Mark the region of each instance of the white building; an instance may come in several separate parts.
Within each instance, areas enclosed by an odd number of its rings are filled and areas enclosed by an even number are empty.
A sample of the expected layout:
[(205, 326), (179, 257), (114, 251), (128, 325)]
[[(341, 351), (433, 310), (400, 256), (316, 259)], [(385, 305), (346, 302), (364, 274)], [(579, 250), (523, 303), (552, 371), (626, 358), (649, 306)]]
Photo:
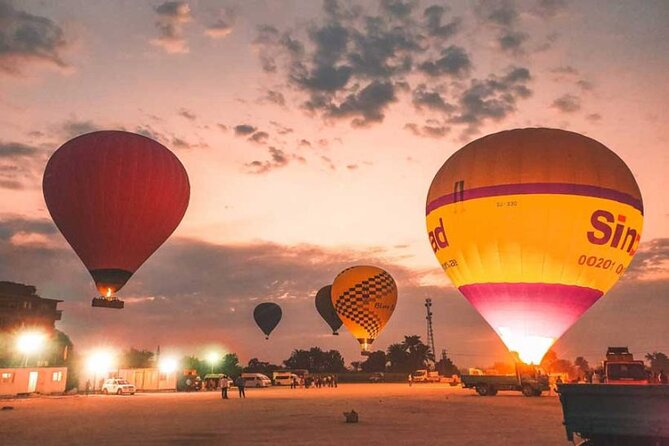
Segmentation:
[(21, 394), (29, 394), (33, 393), (46, 394), (61, 394), (65, 392), (67, 376), (67, 367), (23, 367), (21, 368), (0, 368), (0, 396), (15, 396)]

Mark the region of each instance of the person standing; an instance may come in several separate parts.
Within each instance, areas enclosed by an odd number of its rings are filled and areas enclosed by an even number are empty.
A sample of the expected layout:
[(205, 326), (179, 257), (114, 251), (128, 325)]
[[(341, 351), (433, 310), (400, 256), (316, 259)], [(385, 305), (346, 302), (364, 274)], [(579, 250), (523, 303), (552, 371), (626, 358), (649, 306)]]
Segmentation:
[(669, 384), (669, 379), (664, 371), (665, 370), (660, 370), (658, 377), (659, 383), (662, 384)]
[(236, 384), (238, 388), (239, 394), (239, 398), (245, 398), (245, 381), (241, 375), (236, 379)]
[(228, 399), (229, 380), (227, 376), (223, 376), (220, 381), (221, 389), (221, 393), (222, 399)]
[(412, 374), (410, 374), (408, 375), (408, 379), (409, 387), (413, 386), (412, 385), (413, 379)]

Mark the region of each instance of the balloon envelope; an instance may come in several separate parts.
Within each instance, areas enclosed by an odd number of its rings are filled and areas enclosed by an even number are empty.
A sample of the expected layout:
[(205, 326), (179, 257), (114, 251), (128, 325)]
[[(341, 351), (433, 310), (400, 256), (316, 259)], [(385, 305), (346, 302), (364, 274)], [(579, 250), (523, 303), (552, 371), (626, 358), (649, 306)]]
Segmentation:
[(270, 334), (278, 324), (282, 317), (282, 310), (278, 304), (270, 302), (266, 302), (260, 304), (255, 307), (253, 315), (256, 323), (266, 336), (267, 339)]
[(596, 141), (579, 134), (555, 129), (533, 128), (506, 131), (487, 136), (468, 144), (450, 157), (435, 176), (427, 197), (426, 217), (428, 237), (437, 259), (452, 282), (500, 336), (510, 350), (517, 351), (523, 361), (538, 363), (551, 345), (592, 305), (613, 286), (628, 266), (639, 244), (643, 220), (643, 207), (640, 191), (630, 170), (617, 155)]
[(342, 326), (342, 322), (337, 313), (333, 305), (331, 297), (331, 292), (332, 286), (328, 285), (321, 288), (317, 293), (315, 299), (315, 305), (317, 310), (321, 316), (331, 328), (333, 332), (333, 335), (338, 335), (337, 330)]
[(337, 314), (350, 333), (359, 341), (363, 353), (368, 351), (369, 347), (388, 322), (395, 308), (397, 299), (397, 289), (394, 279), (387, 272), (380, 268), (372, 266), (355, 266), (342, 271), (335, 279), (332, 285), (331, 296), (332, 302)]
[(177, 157), (169, 150), (157, 142), (141, 135), (120, 131), (100, 131), (79, 136), (67, 142), (52, 155), (46, 167), (43, 179), (43, 193), (49, 211), (56, 225), (90, 272), (101, 295), (110, 295), (121, 289), (132, 275), (163, 242), (169, 237), (179, 224), (188, 206), (190, 191), (187, 173)]

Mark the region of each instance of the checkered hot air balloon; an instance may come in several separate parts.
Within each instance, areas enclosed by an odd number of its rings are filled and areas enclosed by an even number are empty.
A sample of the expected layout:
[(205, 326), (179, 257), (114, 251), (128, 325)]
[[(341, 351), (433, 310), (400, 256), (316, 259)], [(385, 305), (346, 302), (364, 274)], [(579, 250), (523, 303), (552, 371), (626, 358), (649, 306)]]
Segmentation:
[(336, 277), (332, 285), (331, 295), (332, 303), (338, 316), (351, 334), (360, 342), (363, 355), (368, 353), (368, 349), (388, 322), (395, 308), (397, 299), (397, 287), (394, 280), (390, 274), (380, 268), (372, 266), (354, 266), (343, 271)]

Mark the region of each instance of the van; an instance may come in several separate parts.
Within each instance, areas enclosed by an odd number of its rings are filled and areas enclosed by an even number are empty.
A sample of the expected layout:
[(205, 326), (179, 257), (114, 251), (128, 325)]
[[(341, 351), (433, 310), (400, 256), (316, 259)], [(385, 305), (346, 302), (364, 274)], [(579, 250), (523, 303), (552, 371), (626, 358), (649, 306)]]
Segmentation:
[(271, 386), (271, 381), (266, 375), (259, 373), (242, 373), (241, 377), (244, 379), (246, 387), (267, 387)]
[(298, 380), (298, 376), (296, 374), (288, 372), (273, 372), (273, 384), (277, 386), (289, 386), (293, 383), (293, 379)]

